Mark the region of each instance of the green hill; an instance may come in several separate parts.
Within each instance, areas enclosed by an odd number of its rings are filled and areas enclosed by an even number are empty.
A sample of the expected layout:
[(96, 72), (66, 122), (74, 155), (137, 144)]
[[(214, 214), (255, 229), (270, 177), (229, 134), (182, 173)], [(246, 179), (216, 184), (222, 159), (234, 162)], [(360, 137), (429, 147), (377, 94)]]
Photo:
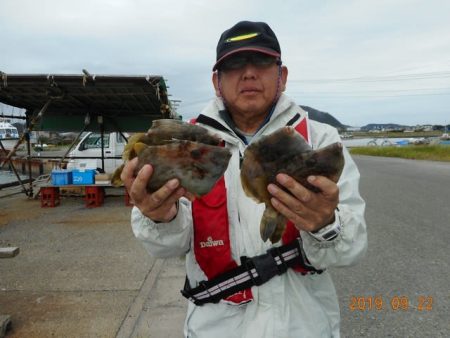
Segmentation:
[(330, 114), (326, 112), (323, 112), (313, 108), (306, 106), (300, 105), (300, 107), (304, 110), (308, 112), (310, 120), (311, 119), (320, 122), (328, 124), (334, 127), (339, 129), (341, 128), (345, 128), (346, 126), (344, 125)]

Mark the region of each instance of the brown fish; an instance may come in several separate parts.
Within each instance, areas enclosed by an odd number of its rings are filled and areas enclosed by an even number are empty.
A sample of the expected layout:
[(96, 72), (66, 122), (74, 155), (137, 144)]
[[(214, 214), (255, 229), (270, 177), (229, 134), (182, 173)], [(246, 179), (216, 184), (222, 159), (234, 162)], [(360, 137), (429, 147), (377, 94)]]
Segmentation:
[(142, 141), (149, 145), (159, 145), (166, 144), (175, 140), (187, 140), (210, 145), (218, 146), (222, 140), (215, 135), (211, 134), (208, 130), (200, 126), (173, 119), (160, 119), (152, 121), (152, 126), (145, 135), (145, 141)]
[(286, 190), (277, 183), (275, 178), (277, 174), (284, 173), (292, 177), (307, 188), (315, 192), (321, 191), (307, 182), (307, 177), (311, 175), (320, 176), (325, 176), (335, 182), (339, 180), (344, 164), (344, 160), (341, 143), (334, 143), (318, 150), (313, 150), (299, 133), (292, 127), (283, 127), (271, 134), (264, 137), (248, 146), (244, 153), (244, 157), (241, 170), (241, 180), (243, 188), (247, 195), (260, 203), (265, 203), (266, 207), (260, 225), (260, 233), (264, 243), (269, 237), (272, 243), (278, 242), (283, 234), (286, 224), (286, 218), (280, 214), (273, 207), (270, 201), (272, 195), (267, 190), (268, 184), (273, 183)]
[[(125, 162), (138, 157), (138, 163), (135, 174), (146, 164), (152, 164), (154, 171), (147, 187), (148, 192), (153, 192), (157, 190), (172, 178), (178, 178), (181, 185), (196, 196), (201, 196), (209, 192), (217, 181), (223, 174), (227, 167), (231, 155), (228, 149), (219, 146), (221, 139), (209, 133), (205, 128), (171, 119), (153, 121), (152, 126), (147, 133), (136, 134), (131, 137), (122, 155)], [(124, 165), (115, 170), (112, 181), (113, 185), (121, 185), (120, 175)]]
[(136, 174), (145, 164), (149, 163), (154, 167), (154, 172), (147, 186), (148, 191), (152, 192), (157, 190), (170, 179), (177, 178), (180, 180), (180, 185), (190, 192), (197, 196), (201, 196), (207, 194), (212, 188), (216, 182), (223, 174), (226, 169), (231, 155), (228, 149), (222, 147), (209, 145), (191, 141), (176, 141), (164, 145), (154, 146), (148, 146), (143, 143), (139, 143), (134, 146), (139, 160), (136, 169)]

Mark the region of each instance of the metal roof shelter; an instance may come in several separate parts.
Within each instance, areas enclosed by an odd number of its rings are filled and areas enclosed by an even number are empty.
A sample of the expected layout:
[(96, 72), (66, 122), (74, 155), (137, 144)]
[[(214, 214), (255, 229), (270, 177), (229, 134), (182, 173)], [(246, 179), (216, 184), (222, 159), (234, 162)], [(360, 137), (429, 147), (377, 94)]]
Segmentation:
[(85, 131), (101, 130), (98, 117), (103, 117), (103, 128), (105, 132), (118, 130), (134, 132), (147, 130), (150, 126), (152, 120), (162, 118), (172, 118), (165, 80), (160, 76), (125, 76), (91, 75), (86, 71), (81, 75), (45, 75), (9, 74), (1, 73), (0, 90), (0, 101), (9, 105), (25, 109), (27, 117), (32, 118), (45, 107), (44, 111), (34, 127), (35, 130), (56, 131), (62, 132), (71, 131), (79, 131), (87, 124)]
[(128, 76), (92, 75), (84, 69), (82, 74), (77, 75), (37, 74), (7, 74), (0, 71), (0, 102), (26, 110), (27, 129), (15, 148), (8, 154), (6, 159), (0, 167), (10, 159), (22, 141), (28, 140), (28, 153), (30, 157), (29, 131), (34, 130), (66, 132), (71, 131), (80, 131), (79, 137), (83, 131), (118, 132), (132, 132), (145, 131), (150, 127), (153, 120), (164, 118), (174, 118), (168, 98), (167, 87), (162, 76)]

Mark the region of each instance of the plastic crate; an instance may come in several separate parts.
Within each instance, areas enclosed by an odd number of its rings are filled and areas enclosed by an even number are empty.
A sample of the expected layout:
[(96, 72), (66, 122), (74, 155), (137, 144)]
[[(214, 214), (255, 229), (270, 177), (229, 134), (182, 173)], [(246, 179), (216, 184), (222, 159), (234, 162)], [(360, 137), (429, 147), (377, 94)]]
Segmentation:
[(102, 205), (104, 200), (104, 191), (103, 187), (91, 186), (85, 187), (85, 199), (86, 207), (90, 208), (103, 206)]
[(60, 204), (60, 200), (59, 187), (41, 187), (40, 189), (41, 201), (41, 207), (55, 207), (59, 205)]
[(64, 170), (52, 170), (51, 175), (51, 180), (53, 185), (68, 185), (72, 184), (72, 171)]
[(94, 184), (95, 170), (93, 169), (87, 169), (83, 171), (77, 170), (73, 170), (72, 173), (72, 181), (74, 185), (81, 185)]

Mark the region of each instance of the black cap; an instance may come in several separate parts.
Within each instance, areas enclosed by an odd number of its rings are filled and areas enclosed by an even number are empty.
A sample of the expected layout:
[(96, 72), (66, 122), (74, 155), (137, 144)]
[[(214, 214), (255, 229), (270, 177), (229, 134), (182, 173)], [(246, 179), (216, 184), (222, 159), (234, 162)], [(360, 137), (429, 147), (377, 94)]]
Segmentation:
[(241, 21), (229, 29), (222, 33), (217, 46), (217, 51), (216, 62), (212, 70), (215, 71), (222, 60), (235, 53), (243, 51), (252, 51), (259, 52), (276, 57), (281, 57), (281, 51), (279, 43), (275, 34), (267, 24), (263, 22), (259, 22)]

